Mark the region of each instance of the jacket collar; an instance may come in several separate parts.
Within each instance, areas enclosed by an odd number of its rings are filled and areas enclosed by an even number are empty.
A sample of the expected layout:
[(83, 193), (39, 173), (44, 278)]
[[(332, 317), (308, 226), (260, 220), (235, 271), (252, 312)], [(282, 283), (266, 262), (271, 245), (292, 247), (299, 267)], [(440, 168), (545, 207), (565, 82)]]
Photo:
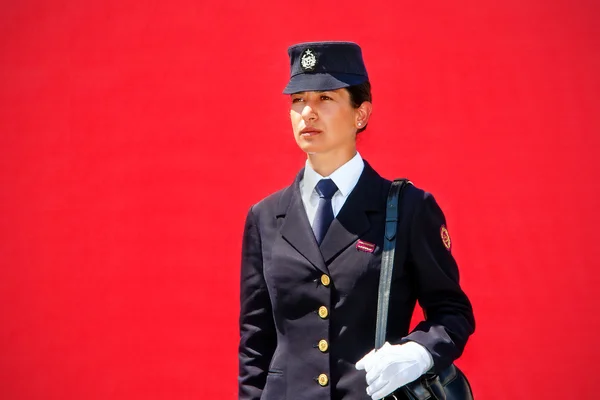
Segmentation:
[(358, 239), (371, 228), (369, 213), (376, 212), (385, 212), (385, 180), (365, 161), (364, 169), (354, 189), (350, 194), (344, 205), (332, 223), (320, 247), (315, 239), (302, 202), (299, 185), (304, 173), (304, 169), (299, 172), (293, 184), (285, 190), (280, 199), (276, 216), (285, 218), (281, 228), (281, 234), (295, 249), (317, 268), (325, 273), (329, 273), (326, 265), (346, 248)]

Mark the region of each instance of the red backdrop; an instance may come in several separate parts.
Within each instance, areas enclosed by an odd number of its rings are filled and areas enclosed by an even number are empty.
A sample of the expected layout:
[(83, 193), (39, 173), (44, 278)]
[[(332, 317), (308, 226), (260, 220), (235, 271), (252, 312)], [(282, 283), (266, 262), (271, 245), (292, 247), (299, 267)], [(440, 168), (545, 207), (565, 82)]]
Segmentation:
[(310, 40), (354, 40), (362, 45), (374, 88), (374, 118), (358, 142), (361, 154), (388, 178), (406, 176), (435, 195), (446, 213), (465, 289), (473, 300), (478, 327), (459, 364), (469, 374), (478, 399), (591, 398), (595, 360), (599, 359), (598, 274), (600, 212), (597, 207), (600, 106), (600, 8), (597, 1), (540, 0), (399, 2), (287, 3), (172, 1), (24, 1), (3, 4), (0, 19), (0, 393), (2, 399), (236, 399), (239, 256), (243, 219), (251, 203), (290, 183), (304, 161), (291, 136), (286, 98), (280, 94), (288, 75), (287, 45)]

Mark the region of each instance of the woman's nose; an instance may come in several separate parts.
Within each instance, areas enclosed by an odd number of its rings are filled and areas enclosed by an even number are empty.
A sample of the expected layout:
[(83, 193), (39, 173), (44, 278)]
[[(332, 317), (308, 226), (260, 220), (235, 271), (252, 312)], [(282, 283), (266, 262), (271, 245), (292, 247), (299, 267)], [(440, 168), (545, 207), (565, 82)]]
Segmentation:
[(308, 104), (306, 104), (302, 111), (302, 116), (304, 120), (313, 120), (317, 118), (317, 115), (313, 107)]

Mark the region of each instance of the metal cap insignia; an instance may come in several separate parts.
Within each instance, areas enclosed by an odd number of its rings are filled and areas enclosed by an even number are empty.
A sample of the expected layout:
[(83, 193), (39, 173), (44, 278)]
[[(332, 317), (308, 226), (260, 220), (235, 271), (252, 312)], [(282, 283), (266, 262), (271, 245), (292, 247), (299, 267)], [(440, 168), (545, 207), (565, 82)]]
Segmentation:
[(313, 71), (316, 67), (317, 63), (317, 59), (315, 54), (313, 50), (309, 48), (305, 49), (301, 56), (301, 66), (304, 71), (309, 71), (307, 72)]

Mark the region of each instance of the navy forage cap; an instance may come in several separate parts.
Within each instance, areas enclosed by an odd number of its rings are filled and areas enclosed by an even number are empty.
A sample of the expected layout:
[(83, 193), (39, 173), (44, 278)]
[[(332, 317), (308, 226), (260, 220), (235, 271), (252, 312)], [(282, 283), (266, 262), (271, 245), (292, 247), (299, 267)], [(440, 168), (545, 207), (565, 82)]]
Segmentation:
[(368, 81), (368, 75), (363, 61), (361, 49), (356, 43), (348, 42), (309, 42), (294, 45), (288, 48), (291, 66), (290, 75), (290, 80), (282, 93), (289, 94), (306, 91), (316, 91), (333, 90), (360, 84)]

